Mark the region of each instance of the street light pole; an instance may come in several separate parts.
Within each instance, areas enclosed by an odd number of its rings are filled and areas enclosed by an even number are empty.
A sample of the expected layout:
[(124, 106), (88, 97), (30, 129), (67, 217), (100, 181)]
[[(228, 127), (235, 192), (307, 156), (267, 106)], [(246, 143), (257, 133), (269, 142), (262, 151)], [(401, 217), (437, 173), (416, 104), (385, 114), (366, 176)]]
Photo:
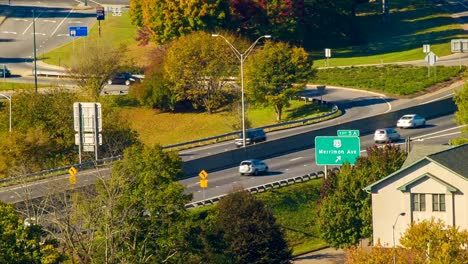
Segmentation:
[(244, 62), (247, 57), (253, 49), (259, 40), (263, 38), (271, 38), (271, 35), (264, 35), (255, 40), (253, 44), (242, 53), (241, 53), (223, 36), (219, 34), (212, 34), (212, 37), (220, 37), (224, 39), (236, 56), (240, 61), (241, 84), (241, 96), (242, 118), (242, 139), (244, 149), (246, 146), (246, 138), (245, 117), (245, 109), (244, 88), (244, 72), (243, 68)]
[(399, 213), (395, 220), (395, 221), (392, 227), (393, 244), (393, 264), (397, 263), (396, 262), (396, 256), (395, 252), (396, 248), (395, 237), (395, 226), (398, 220), (399, 216), (405, 216), (405, 212), (400, 212), (402, 213)]
[(36, 94), (38, 91), (37, 76), (37, 72), (36, 55), (36, 38), (35, 25), (35, 21), (36, 17), (35, 16), (35, 12), (33, 8), (32, 12), (33, 20), (33, 53), (34, 59), (33, 57), (34, 63), (34, 70), (35, 86), (35, 90)]
[(12, 128), (12, 101), (11, 96), (3, 95), (5, 94), (0, 94), (0, 96), (2, 96), (8, 100), (9, 100), (9, 132), (11, 132)]

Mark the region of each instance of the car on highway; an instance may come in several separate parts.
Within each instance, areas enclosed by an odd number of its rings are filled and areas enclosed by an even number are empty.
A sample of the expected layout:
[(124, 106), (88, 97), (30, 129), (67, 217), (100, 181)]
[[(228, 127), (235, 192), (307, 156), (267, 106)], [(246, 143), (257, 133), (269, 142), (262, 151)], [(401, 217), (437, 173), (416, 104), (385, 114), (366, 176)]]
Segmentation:
[(397, 141), (400, 139), (400, 134), (393, 128), (381, 128), (383, 129), (379, 129), (375, 130), (374, 137), (374, 142), (377, 143), (389, 143)]
[(122, 73), (118, 73), (112, 76), (107, 82), (109, 85), (116, 84), (123, 84), (128, 86), (129, 85), (139, 80), (139, 79), (135, 77), (131, 74), (126, 72), (120, 72)]
[(405, 114), (407, 115), (403, 115), (397, 122), (397, 127), (400, 128), (414, 128), (422, 126), (425, 126), (426, 122), (426, 119), (423, 117), (419, 115), (415, 114)]
[[(254, 144), (259, 142), (266, 141), (266, 134), (263, 129), (259, 128), (255, 129), (247, 129), (245, 133), (246, 133), (246, 137), (245, 142), (246, 145)], [(238, 148), (243, 146), (243, 136), (241, 132), (236, 140), (235, 138), (235, 144)]]
[(268, 165), (264, 162), (260, 160), (254, 159), (248, 159), (250, 160), (245, 160), (240, 163), (239, 170), (240, 175), (253, 175), (257, 176), (261, 173), (267, 174), (269, 169)]
[(0, 78), (9, 77), (11, 77), (11, 73), (9, 69), (7, 68), (0, 68)]

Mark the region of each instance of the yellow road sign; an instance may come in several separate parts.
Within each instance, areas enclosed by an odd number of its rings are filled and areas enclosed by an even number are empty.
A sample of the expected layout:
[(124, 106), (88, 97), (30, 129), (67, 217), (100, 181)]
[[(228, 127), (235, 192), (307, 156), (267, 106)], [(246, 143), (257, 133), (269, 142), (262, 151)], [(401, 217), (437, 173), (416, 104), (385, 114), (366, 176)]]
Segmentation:
[(208, 188), (208, 180), (204, 179), (203, 179), (201, 180), (200, 181), (200, 187), (203, 188)]
[(204, 170), (203, 170), (199, 173), (199, 177), (203, 180), (204, 180), (208, 177), (208, 173)]
[(78, 173), (77, 169), (72, 166), (72, 167), (69, 168), (68, 173), (72, 176), (76, 175), (77, 171)]
[(76, 183), (76, 175), (70, 175), (69, 179), (69, 183), (72, 185), (75, 185)]

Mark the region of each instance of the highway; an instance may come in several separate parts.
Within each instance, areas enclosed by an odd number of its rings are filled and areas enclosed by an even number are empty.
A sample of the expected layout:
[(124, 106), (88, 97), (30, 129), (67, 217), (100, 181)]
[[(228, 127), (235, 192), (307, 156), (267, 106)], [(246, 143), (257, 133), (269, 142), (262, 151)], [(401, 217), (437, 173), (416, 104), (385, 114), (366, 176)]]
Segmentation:
[[(234, 186), (238, 185), (247, 188), (307, 174), (313, 172), (324, 171), (324, 166), (317, 166), (315, 163), (315, 149), (313, 148), (277, 157), (271, 159), (263, 160), (270, 166), (270, 172), (268, 175), (254, 176), (240, 176), (238, 172), (238, 167), (235, 167), (210, 173), (208, 177), (208, 188), (203, 192), (199, 186), (199, 178), (195, 177), (189, 178), (181, 181), (188, 193), (194, 193), (193, 201), (203, 200), (204, 198), (215, 197), (226, 193), (232, 190)], [(403, 139), (394, 144), (404, 146), (406, 136), (412, 137), (412, 144), (447, 144), (449, 139), (457, 137), (460, 133), (460, 129), (453, 120), (453, 115), (450, 115), (428, 121), (426, 127), (414, 129), (397, 129)], [(365, 135), (360, 137), (361, 153), (364, 156), (367, 148), (374, 145), (373, 139), (373, 135)]]
[[(251, 187), (323, 170), (323, 166), (317, 166), (315, 163), (315, 150), (312, 148), (265, 160), (271, 169), (269, 175), (255, 176), (240, 176), (236, 167), (214, 172), (209, 172), (208, 181), (209, 181), (208, 188), (203, 191), (199, 188), (199, 180), (198, 176), (191, 177), (180, 181), (186, 188), (186, 193), (193, 193), (193, 202), (221, 195), (231, 190), (235, 186), (241, 186), (245, 188)], [(453, 121), (453, 114), (428, 121), (426, 127), (415, 129), (398, 129), (403, 139), (410, 135), (412, 139), (412, 144), (446, 144), (450, 138), (457, 137), (460, 132), (459, 128)], [(62, 175), (56, 177), (9, 187), (0, 188), (0, 200), (9, 203), (17, 203), (27, 198), (34, 198), (39, 197), (58, 189), (70, 188), (68, 181), (68, 175)], [(96, 178), (106, 178), (109, 174), (109, 168), (102, 168), (78, 172), (77, 177), (77, 184), (74, 188), (79, 188), (93, 184)], [(372, 135), (364, 135), (360, 137), (361, 151), (361, 155), (365, 155), (366, 148), (373, 145)], [(404, 139), (395, 144), (401, 145), (405, 144)]]

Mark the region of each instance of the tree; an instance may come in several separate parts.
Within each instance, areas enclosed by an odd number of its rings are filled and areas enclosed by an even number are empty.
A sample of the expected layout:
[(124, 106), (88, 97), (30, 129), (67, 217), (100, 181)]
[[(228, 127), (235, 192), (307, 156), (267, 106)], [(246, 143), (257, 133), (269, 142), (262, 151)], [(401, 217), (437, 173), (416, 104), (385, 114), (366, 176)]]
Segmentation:
[(287, 245), (280, 227), (277, 223), (271, 211), (260, 201), (247, 191), (238, 190), (229, 194), (221, 200), (217, 206), (215, 225), (218, 229), (218, 235), (222, 237), (224, 244), (222, 244), (224, 253), (235, 263), (290, 263), (291, 253)]
[(184, 187), (176, 181), (183, 176), (181, 159), (176, 152), (164, 152), (161, 146), (146, 147), (142, 146), (133, 146), (125, 151), (123, 160), (113, 165), (111, 179), (99, 182), (96, 186), (98, 195), (94, 201), (92, 208), (107, 208), (99, 214), (91, 224), (97, 228), (96, 235), (101, 246), (98, 251), (101, 259), (113, 263), (156, 263), (184, 261), (186, 249), (186, 236), (189, 232), (188, 215), (184, 205), (191, 200), (191, 195), (184, 194)]
[(252, 59), (246, 61), (245, 79), (248, 98), (254, 103), (273, 107), (277, 115), (278, 122), (282, 119), (282, 112), (285, 107), (289, 106), (289, 102), (292, 97), (296, 95), (305, 88), (306, 81), (312, 77), (313, 73), (312, 64), (307, 53), (303, 48), (293, 47), (285, 43), (277, 43), (267, 42), (263, 48), (254, 54)]
[(74, 58), (68, 71), (70, 75), (77, 83), (80, 88), (89, 96), (95, 99), (99, 97), (105, 85), (110, 78), (120, 70), (122, 66), (120, 64), (122, 56), (125, 50), (125, 46), (118, 49), (111, 49), (105, 46), (86, 44), (89, 46), (85, 49), (79, 49), (76, 56)]
[(400, 168), (407, 155), (396, 146), (388, 145), (382, 148), (375, 146), (367, 149), (367, 157), (359, 157), (354, 166), (345, 163), (338, 175), (331, 180), (331, 182), (325, 181), (326, 186), (322, 187), (323, 196), (320, 201), (318, 224), (322, 233), (322, 237), (329, 245), (339, 248), (346, 248), (357, 244), (362, 238), (366, 238), (372, 236), (372, 219), (371, 196), (363, 190), (363, 188), (376, 181), (392, 173)]
[(459, 230), (459, 228), (455, 226), (446, 226), (444, 222), (440, 219), (431, 218), (431, 220), (424, 220), (420, 222), (413, 222), (403, 235), (400, 240), (401, 245), (406, 248), (414, 249), (421, 255), (426, 256), (430, 263), (468, 263), (468, 253), (465, 246), (468, 244), (468, 230)]
[(22, 219), (19, 218), (13, 207), (2, 202), (0, 202), (0, 263), (47, 263), (51, 264), (56, 263), (60, 263), (64, 260), (62, 255), (58, 251), (58, 244), (55, 240), (47, 238), (41, 226), (32, 224), (33, 225), (25, 225)]
[(232, 76), (236, 68), (233, 69), (232, 65), (236, 65), (235, 56), (224, 41), (211, 37), (211, 35), (203, 32), (197, 32), (183, 37), (176, 41), (170, 46), (164, 59), (164, 71), (163, 76), (169, 83), (176, 101), (189, 100), (195, 108), (203, 108), (210, 113), (227, 103), (227, 96), (230, 92), (226, 78)]
[[(141, 28), (140, 35), (149, 34), (150, 39), (157, 44), (163, 44), (167, 42), (189, 34), (196, 31), (211, 31), (225, 23), (225, 19), (229, 12), (229, 8), (226, 0), (196, 0), (188, 1), (180, 0), (176, 1), (164, 0), (130, 0), (130, 6), (135, 8), (130, 13), (131, 22)], [(142, 40), (147, 38), (139, 36)]]
[[(455, 113), (455, 121), (460, 125), (467, 125), (468, 123), (468, 84), (467, 82), (460, 90), (455, 93), (454, 99), (458, 109)], [(462, 136), (456, 139), (451, 140), (452, 145), (453, 144), (461, 144), (468, 143), (468, 126), (464, 126), (466, 127), (461, 128), (462, 134)]]
[(468, 242), (468, 231), (459, 229), (453, 226), (445, 226), (442, 220), (429, 219), (418, 222), (413, 222), (407, 229), (400, 239), (401, 246), (395, 249), (382, 247), (379, 243), (369, 250), (356, 247), (349, 248), (347, 256), (346, 263), (367, 263), (371, 264), (384, 263), (391, 263), (394, 255), (398, 263), (411, 263), (415, 264), (432, 263), (457, 263), (464, 264), (468, 263), (468, 254), (465, 247)]
[(15, 107), (13, 123), (14, 129), (12, 133), (5, 134), (2, 141), (0, 139), (0, 174), (7, 176), (11, 176), (11, 169), (27, 164), (28, 173), (52, 167), (59, 167), (70, 163), (76, 156), (74, 141), (73, 121), (72, 114), (73, 104), (77, 99), (77, 95), (67, 91), (57, 89), (52, 89), (46, 92), (38, 94), (30, 91), (17, 92), (12, 98)]

